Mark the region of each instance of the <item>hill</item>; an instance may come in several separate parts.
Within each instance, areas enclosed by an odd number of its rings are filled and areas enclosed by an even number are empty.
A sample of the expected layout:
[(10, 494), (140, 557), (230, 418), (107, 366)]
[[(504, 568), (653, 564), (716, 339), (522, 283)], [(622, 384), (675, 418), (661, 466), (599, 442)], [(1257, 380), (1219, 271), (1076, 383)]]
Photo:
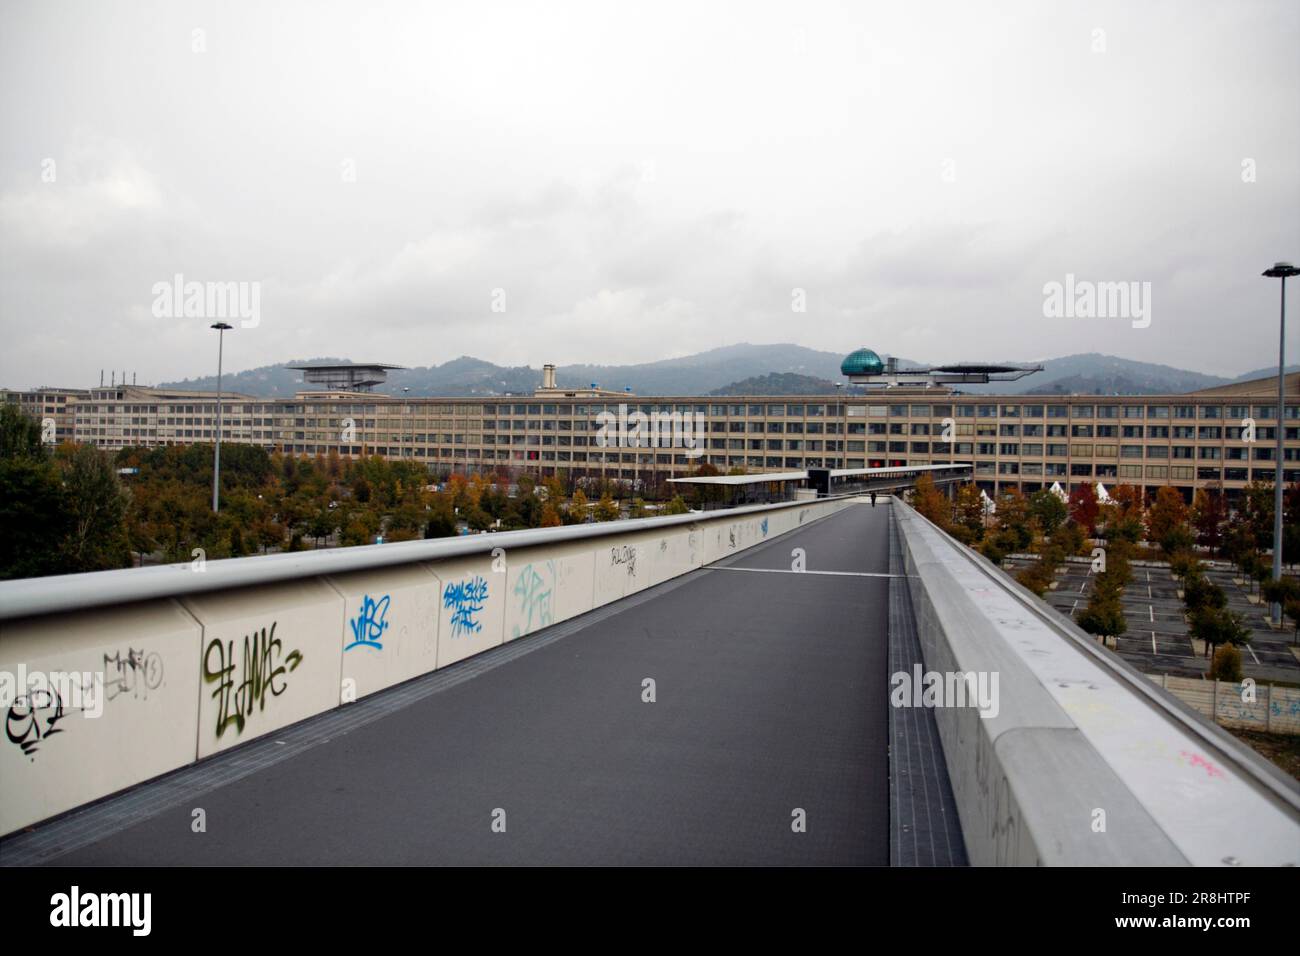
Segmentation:
[(770, 373), (766, 375), (751, 377), (714, 390), (708, 394), (716, 396), (733, 396), (802, 395), (828, 395), (842, 392), (843, 388), (824, 378), (793, 373)]
[[(638, 395), (741, 395), (746, 388), (763, 389), (749, 394), (827, 394), (835, 381), (843, 381), (838, 369), (843, 355), (790, 344), (757, 345), (742, 343), (666, 360), (631, 365), (570, 365), (557, 367), (557, 383), (563, 387), (580, 387), (595, 383), (613, 389), (631, 388)], [(1268, 368), (1233, 379), (1095, 353), (1089, 353), (1042, 360), (1043, 370), (1017, 382), (967, 386), (962, 390), (971, 394), (1175, 394), (1275, 374)], [(400, 396), (405, 386), (412, 396), (493, 396), (531, 393), (541, 382), (541, 369), (528, 366), (503, 367), (468, 355), (437, 365), (415, 367), (391, 372), (388, 383), (377, 391)], [(303, 388), (299, 373), (277, 364), (225, 375), (223, 385), (228, 390), (267, 397), (286, 397)], [(214, 389), (215, 376), (163, 383), (166, 387)], [(287, 364), (346, 363), (346, 359), (321, 357)], [(917, 366), (915, 361), (899, 359), (900, 367)], [(987, 361), (1004, 361), (1003, 357), (984, 357)]]

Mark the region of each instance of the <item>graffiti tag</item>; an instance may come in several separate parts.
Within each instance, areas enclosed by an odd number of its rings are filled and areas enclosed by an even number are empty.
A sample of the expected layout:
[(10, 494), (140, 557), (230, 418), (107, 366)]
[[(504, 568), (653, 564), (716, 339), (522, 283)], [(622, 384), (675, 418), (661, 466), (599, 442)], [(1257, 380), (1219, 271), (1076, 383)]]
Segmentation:
[(628, 576), (636, 576), (636, 547), (625, 545), (624, 546), (611, 548), (611, 566), (626, 566)]
[(56, 689), (38, 690), (17, 697), (9, 708), (6, 719), (6, 733), (9, 740), (20, 747), (25, 755), (34, 760), (34, 755), (43, 740), (63, 731), (57, 725), (65, 716), (63, 701)]
[(136, 698), (147, 698), (149, 690), (156, 690), (161, 684), (163, 676), (163, 662), (159, 653), (153, 652), (146, 655), (144, 651), (128, 648), (124, 657), (120, 651), (110, 655), (106, 653), (103, 658), (106, 675), (105, 687), (108, 693), (106, 698), (111, 701), (124, 694), (130, 694)]
[(447, 584), (443, 592), (444, 608), (452, 610), (451, 621), (451, 637), (456, 638), (481, 631), (483, 625), (477, 618), (484, 608), (488, 594), (488, 582), (480, 576), (476, 575), (472, 578)]
[(360, 610), (357, 616), (349, 621), (353, 637), (352, 642), (344, 646), (344, 652), (360, 646), (365, 646), (380, 650), (383, 646), (380, 639), (390, 624), (385, 619), (390, 606), (390, 595), (385, 595), (377, 602), (368, 594), (363, 597)]
[(241, 667), (237, 674), (243, 678), (236, 684), (237, 671), (233, 639), (224, 644), (218, 639), (211, 640), (204, 653), (204, 680), (218, 685), (211, 695), (218, 703), (216, 734), (220, 738), (233, 723), (236, 733), (242, 732), (246, 720), (256, 710), (264, 710), (268, 691), (273, 698), (281, 695), (286, 689), (285, 674), (296, 669), (303, 660), (303, 654), (296, 649), (284, 655), (281, 640), (275, 637), (276, 623), (272, 623), (269, 632), (265, 627), (243, 638)]
[[(553, 600), (554, 588), (547, 585), (546, 579), (529, 564), (521, 572), (513, 590), (522, 623), (514, 625), (513, 634), (517, 637), (552, 623)], [(552, 581), (554, 580), (554, 561), (548, 561), (547, 570)]]

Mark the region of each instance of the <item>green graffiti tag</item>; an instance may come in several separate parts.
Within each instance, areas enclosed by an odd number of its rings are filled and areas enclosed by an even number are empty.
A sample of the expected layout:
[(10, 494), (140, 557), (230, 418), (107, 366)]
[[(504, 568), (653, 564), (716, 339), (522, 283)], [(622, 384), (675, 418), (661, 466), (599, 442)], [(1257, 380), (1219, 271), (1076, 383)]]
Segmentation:
[[(224, 644), (217, 638), (207, 645), (204, 656), (204, 681), (218, 684), (211, 696), (218, 701), (216, 735), (219, 739), (232, 723), (237, 734), (242, 732), (247, 717), (251, 716), (255, 709), (264, 710), (268, 691), (274, 698), (286, 690), (284, 675), (296, 669), (303, 659), (302, 653), (296, 649), (282, 656), (282, 641), (275, 637), (276, 623), (272, 622), (269, 632), (265, 627), (243, 638), (241, 680), (236, 684), (236, 664), (233, 639)], [(217, 663), (213, 667), (214, 650)]]

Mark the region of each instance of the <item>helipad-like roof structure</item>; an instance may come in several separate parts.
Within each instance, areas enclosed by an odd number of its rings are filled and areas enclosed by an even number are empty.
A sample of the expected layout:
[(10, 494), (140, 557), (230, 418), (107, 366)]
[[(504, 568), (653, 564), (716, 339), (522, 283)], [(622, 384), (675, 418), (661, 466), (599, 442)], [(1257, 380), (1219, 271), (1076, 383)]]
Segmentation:
[(368, 364), (316, 365), (288, 366), (289, 369), (304, 371), (304, 382), (333, 390), (368, 392), (375, 386), (387, 382), (387, 370), (399, 370), (405, 367), (387, 364)]

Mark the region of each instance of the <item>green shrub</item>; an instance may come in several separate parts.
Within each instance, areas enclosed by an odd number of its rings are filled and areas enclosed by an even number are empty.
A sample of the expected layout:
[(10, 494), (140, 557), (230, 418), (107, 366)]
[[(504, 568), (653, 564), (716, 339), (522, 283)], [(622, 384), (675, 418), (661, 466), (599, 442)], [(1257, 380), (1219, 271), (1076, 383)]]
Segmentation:
[(1239, 682), (1242, 678), (1241, 656), (1235, 645), (1228, 643), (1219, 647), (1214, 655), (1210, 670), (1210, 678), (1231, 682)]

